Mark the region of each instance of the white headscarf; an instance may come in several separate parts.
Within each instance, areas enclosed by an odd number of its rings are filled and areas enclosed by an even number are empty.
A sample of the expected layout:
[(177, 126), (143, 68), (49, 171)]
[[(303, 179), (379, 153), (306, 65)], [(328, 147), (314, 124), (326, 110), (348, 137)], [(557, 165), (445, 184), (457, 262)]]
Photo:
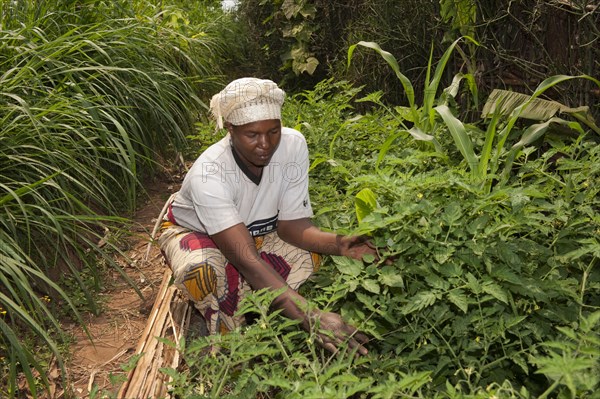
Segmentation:
[(276, 119), (281, 119), (281, 108), (284, 100), (285, 94), (275, 83), (270, 80), (266, 80), (254, 78), (243, 78), (232, 81), (222, 91), (214, 95), (210, 102), (210, 109), (217, 122), (217, 127), (221, 130), (224, 126), (224, 121), (229, 122), (234, 125), (241, 125), (261, 120)]

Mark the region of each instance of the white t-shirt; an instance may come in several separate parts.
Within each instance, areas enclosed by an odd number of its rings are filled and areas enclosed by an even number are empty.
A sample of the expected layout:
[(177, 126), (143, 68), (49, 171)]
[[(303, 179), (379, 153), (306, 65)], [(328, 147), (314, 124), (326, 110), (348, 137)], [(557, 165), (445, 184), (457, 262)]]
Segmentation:
[(293, 220), (313, 216), (308, 191), (308, 172), (309, 162), (306, 141), (300, 132), (283, 126), (280, 143), (268, 165), (264, 167), (260, 181), (257, 185), (245, 174), (236, 161), (233, 154), (229, 134), (203, 152), (193, 165), (184, 180), (181, 188), (172, 204), (172, 215), (178, 225), (211, 235), (243, 222), (254, 237), (276, 231), (277, 220)]

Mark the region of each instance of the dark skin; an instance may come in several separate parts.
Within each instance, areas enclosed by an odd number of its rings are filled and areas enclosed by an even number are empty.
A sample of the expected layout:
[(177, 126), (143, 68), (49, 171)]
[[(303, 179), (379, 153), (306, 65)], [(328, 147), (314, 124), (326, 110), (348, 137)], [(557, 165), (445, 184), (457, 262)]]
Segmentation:
[[(281, 311), (288, 318), (300, 320), (304, 330), (309, 330), (311, 325), (318, 321), (321, 331), (316, 337), (320, 345), (331, 352), (337, 352), (341, 344), (346, 343), (362, 355), (369, 353), (363, 345), (367, 342), (367, 337), (352, 326), (348, 324), (336, 313), (314, 309), (308, 314), (303, 310), (308, 308), (306, 299), (288, 286), (283, 278), (258, 255), (254, 241), (245, 225), (240, 223), (212, 236), (212, 238), (227, 259), (232, 262), (254, 290), (269, 288), (274, 290), (289, 287), (275, 299), (273, 306)], [(320, 230), (307, 218), (293, 220), (279, 220), (277, 230), (281, 239), (297, 247), (314, 252), (324, 254), (346, 256), (361, 260), (365, 254), (377, 255), (376, 250), (365, 238), (354, 236), (343, 236)], [(250, 171), (260, 176), (264, 167), (268, 164), (279, 144), (281, 137), (281, 120), (264, 120), (238, 126), (228, 123), (224, 124), (230, 134), (233, 148)]]

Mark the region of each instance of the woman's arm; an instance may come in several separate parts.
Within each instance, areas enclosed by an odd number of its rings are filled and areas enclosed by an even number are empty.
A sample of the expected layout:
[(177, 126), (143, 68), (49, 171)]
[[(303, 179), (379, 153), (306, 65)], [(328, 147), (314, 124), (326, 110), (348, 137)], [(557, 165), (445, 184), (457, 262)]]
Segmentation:
[[(237, 224), (223, 231), (213, 235), (211, 237), (225, 257), (232, 263), (243, 276), (253, 289), (256, 290), (268, 287), (275, 290), (288, 286), (284, 279), (260, 257), (256, 249), (254, 241), (246, 227), (242, 224)], [(276, 299), (274, 304), (277, 308), (282, 309), (285, 316), (295, 319), (305, 319), (305, 315), (296, 303), (304, 306), (305, 302), (304, 298), (289, 288)]]
[(333, 352), (337, 351), (338, 346), (346, 341), (351, 348), (357, 348), (359, 353), (364, 355), (368, 352), (361, 344), (366, 342), (366, 337), (351, 326), (345, 323), (338, 314), (327, 312), (322, 312), (316, 308), (309, 316), (302, 310), (308, 308), (306, 299), (292, 289), (288, 287), (284, 279), (260, 257), (256, 249), (254, 241), (246, 227), (242, 224), (238, 224), (223, 231), (213, 235), (211, 237), (225, 257), (234, 265), (254, 290), (265, 288), (276, 290), (287, 286), (287, 289), (275, 299), (272, 305), (277, 309), (281, 309), (283, 314), (288, 318), (300, 320), (304, 329), (309, 330), (314, 321), (318, 319), (321, 329), (330, 333), (318, 333), (320, 344), (325, 348)]
[(279, 221), (277, 229), (280, 238), (289, 243), (300, 248), (321, 254), (346, 256), (361, 260), (364, 255), (369, 254), (377, 256), (377, 252), (375, 248), (365, 237), (357, 236), (344, 236), (329, 232), (322, 231), (312, 223), (310, 219), (306, 218), (302, 219)]

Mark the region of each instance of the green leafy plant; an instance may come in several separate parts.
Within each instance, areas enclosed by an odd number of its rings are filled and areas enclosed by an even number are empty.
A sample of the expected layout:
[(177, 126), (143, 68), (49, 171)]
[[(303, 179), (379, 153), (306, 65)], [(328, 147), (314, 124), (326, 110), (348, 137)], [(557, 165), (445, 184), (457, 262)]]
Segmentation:
[[(430, 371), (431, 389), (444, 389), (448, 392), (503, 392), (515, 395), (540, 394), (550, 386), (532, 376), (538, 366), (531, 360), (555, 334), (554, 326), (576, 322), (578, 316), (570, 308), (586, 309), (598, 299), (598, 274), (590, 270), (596, 259), (593, 241), (575, 253), (579, 239), (587, 242), (598, 228), (598, 220), (589, 210), (598, 206), (597, 188), (590, 192), (588, 176), (596, 176), (598, 151), (592, 143), (576, 140), (570, 145), (556, 142), (557, 147), (535, 160), (515, 158), (520, 168), (505, 185), (488, 193), (472, 185), (472, 176), (444, 162), (434, 162), (429, 153), (410, 147), (411, 142), (403, 141), (385, 158), (393, 168), (369, 170), (367, 165), (346, 184), (350, 198), (328, 198), (324, 204), (334, 200), (343, 202), (337, 209), (348, 209), (346, 203), (353, 203), (358, 224), (353, 233), (370, 235), (382, 252), (382, 257), (394, 256), (394, 265), (375, 264), (367, 265), (336, 257), (328, 273), (319, 276), (317, 293), (323, 291), (323, 301), (330, 306), (337, 304), (348, 318), (364, 321), (361, 327), (375, 338), (378, 359), (386, 358), (399, 369), (414, 372)], [(556, 171), (552, 159), (562, 153), (566, 161)], [(378, 149), (384, 141), (371, 140), (371, 149)], [(327, 214), (340, 222), (347, 219), (345, 215)], [(319, 174), (316, 181), (328, 183), (328, 175)], [(568, 207), (578, 197), (576, 210)], [(339, 149), (336, 156), (342, 163), (344, 158)], [(525, 136), (515, 125), (515, 134)], [(584, 286), (585, 295), (575, 295)], [(585, 259), (575, 257), (582, 253)]]
[[(378, 161), (380, 162), (394, 141), (399, 137), (408, 133), (416, 140), (432, 143), (438, 152), (444, 153), (435, 133), (442, 127), (436, 120), (436, 111), (444, 110), (451, 97), (455, 97), (462, 79), (467, 79), (472, 93), (476, 96), (476, 88), (473, 75), (469, 74), (461, 75), (456, 75), (451, 85), (443, 91), (443, 95), (438, 96), (445, 69), (451, 55), (461, 39), (457, 39), (447, 49), (438, 63), (432, 77), (431, 75), (433, 50), (430, 55), (425, 82), (423, 102), (422, 106), (417, 105), (413, 86), (409, 79), (400, 71), (400, 67), (395, 57), (390, 53), (384, 50), (376, 43), (362, 41), (349, 47), (348, 52), (348, 65), (357, 46), (361, 46), (372, 49), (382, 56), (392, 69), (403, 87), (408, 103), (408, 107), (399, 106), (395, 108), (394, 115), (400, 119), (403, 129), (391, 135), (382, 147)], [(471, 143), (455, 131), (450, 130), (457, 147), (466, 158), (473, 163)], [(385, 107), (379, 100), (378, 96), (372, 96), (365, 98)], [(471, 37), (465, 37), (466, 40), (476, 43)], [(438, 107), (434, 107), (437, 99)], [(408, 122), (411, 126), (407, 125), (404, 121)]]
[[(505, 153), (504, 146), (518, 119), (522, 117), (523, 113), (534, 107), (547, 111), (552, 108), (557, 107), (555, 103), (544, 102), (538, 99), (542, 94), (559, 83), (578, 78), (589, 79), (600, 86), (600, 81), (588, 76), (573, 77), (569, 76), (554, 76), (543, 81), (530, 97), (519, 96), (519, 102), (513, 106), (506, 104), (506, 97), (498, 98), (492, 96), (491, 101), (500, 107), (493, 114), (485, 135), (485, 142), (478, 157), (470, 152), (466, 159), (472, 159), (473, 165), (472, 170), (476, 180), (483, 181), (488, 191), (492, 183), (486, 179), (489, 174), (494, 175), (501, 166), (501, 156), (505, 155), (503, 170), (500, 177), (501, 184), (506, 182), (517, 154), (525, 147), (533, 144), (550, 129), (555, 126), (563, 126), (580, 134), (584, 134), (584, 129), (579, 123), (555, 117), (550, 118), (541, 123), (533, 124), (523, 131), (518, 141)], [(465, 127), (446, 107), (441, 114), (448, 125), (449, 129), (466, 140), (468, 139), (468, 132)], [(593, 130), (597, 132), (598, 128), (586, 113), (579, 109), (569, 113), (575, 116)], [(496, 138), (497, 125), (500, 116), (506, 116), (503, 128), (498, 132)], [(561, 109), (566, 110), (563, 105)]]
[(548, 354), (544, 356), (535, 356), (533, 361), (539, 368), (537, 372), (545, 376), (554, 383), (538, 398), (546, 398), (556, 390), (559, 396), (564, 396), (568, 392), (571, 398), (585, 397), (594, 394), (600, 383), (599, 377), (600, 373), (600, 335), (598, 327), (600, 318), (600, 312), (596, 312), (579, 320), (577, 328), (563, 327), (557, 327), (562, 336), (560, 341), (545, 342), (542, 346)]
[[(541, 123), (532, 125), (522, 133), (520, 139), (505, 153), (504, 146), (518, 119), (522, 117), (524, 112), (535, 108), (556, 109), (556, 103), (543, 102), (537, 98), (557, 84), (574, 79), (588, 79), (600, 87), (600, 81), (590, 76), (555, 76), (545, 79), (529, 97), (520, 96), (518, 100), (512, 95), (512, 106), (505, 103), (510, 96), (492, 96), (485, 113), (492, 116), (485, 132), (485, 141), (478, 155), (475, 151), (475, 145), (472, 139), (473, 127), (465, 125), (455, 114), (451, 107), (452, 101), (458, 92), (461, 80), (466, 78), (469, 83), (469, 90), (476, 96), (476, 89), (473, 74), (456, 74), (451, 85), (437, 97), (444, 70), (451, 54), (461, 39), (457, 39), (448, 48), (438, 63), (433, 77), (430, 82), (431, 59), (427, 70), (426, 87), (422, 106), (418, 107), (415, 103), (413, 85), (402, 73), (394, 56), (373, 42), (359, 42), (348, 49), (348, 65), (357, 45), (373, 49), (383, 57), (395, 73), (404, 89), (409, 103), (409, 107), (396, 107), (397, 116), (413, 125), (393, 133), (381, 147), (378, 166), (397, 138), (408, 133), (416, 140), (432, 142), (437, 152), (445, 153), (439, 142), (440, 132), (449, 132), (457, 149), (470, 170), (474, 183), (480, 184), (489, 192), (492, 182), (488, 175), (495, 177), (501, 162), (501, 156), (505, 156), (503, 171), (500, 176), (501, 184), (506, 182), (516, 155), (525, 147), (535, 142), (552, 126), (560, 125), (583, 134), (583, 129), (579, 123), (554, 117)], [(572, 109), (570, 113), (597, 133), (599, 129), (589, 115), (580, 109)], [(375, 94), (365, 98), (385, 107), (379, 100), (379, 95)], [(499, 132), (497, 130), (502, 117), (506, 117)], [(558, 105), (558, 109), (569, 111), (568, 107)], [(443, 122), (439, 123), (436, 115), (440, 116)], [(467, 36), (470, 42), (477, 43)], [(490, 112), (491, 108), (497, 112)]]
[(291, 38), (295, 41), (288, 52), (282, 56), (282, 60), (287, 63), (291, 63), (291, 69), (296, 74), (306, 73), (312, 75), (319, 64), (319, 61), (310, 50), (313, 35), (316, 28), (313, 20), (317, 12), (316, 7), (312, 3), (305, 0), (285, 0), (281, 5), (281, 10), (287, 22), (282, 29), (282, 36), (285, 38)]
[[(239, 331), (235, 331), (226, 335), (206, 337), (184, 344), (185, 360), (189, 369), (182, 374), (171, 369), (162, 370), (174, 379), (173, 394), (189, 397), (249, 397), (261, 394), (269, 396), (286, 392), (294, 398), (309, 397), (348, 397), (357, 392), (364, 392), (370, 385), (371, 379), (361, 380), (347, 373), (353, 364), (360, 365), (362, 361), (352, 356), (334, 356), (324, 352), (316, 345), (315, 338), (316, 324), (312, 333), (306, 333), (298, 328), (297, 322), (282, 317), (277, 312), (271, 313), (268, 306), (278, 293), (265, 290), (254, 293), (247, 298), (238, 311), (242, 313), (251, 312), (256, 315), (256, 321), (251, 325)], [(298, 351), (299, 346), (306, 347), (305, 351)]]

